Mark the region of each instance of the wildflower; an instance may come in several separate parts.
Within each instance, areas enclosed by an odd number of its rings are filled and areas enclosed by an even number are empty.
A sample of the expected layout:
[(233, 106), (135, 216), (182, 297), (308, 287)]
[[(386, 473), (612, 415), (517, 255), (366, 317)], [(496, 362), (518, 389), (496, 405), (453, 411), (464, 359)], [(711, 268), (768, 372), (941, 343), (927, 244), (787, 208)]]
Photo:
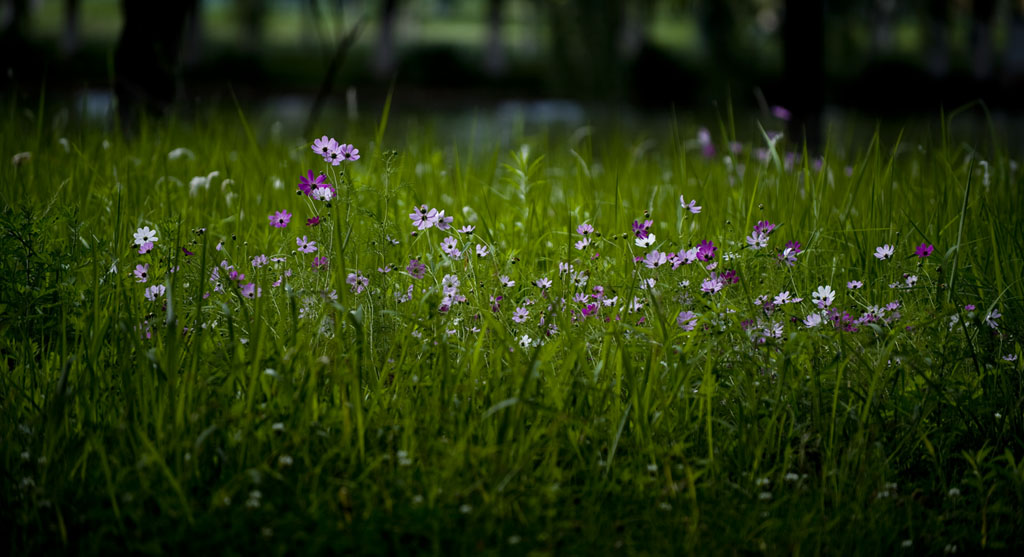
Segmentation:
[(443, 252), (450, 255), (456, 250), (457, 244), (457, 240), (453, 237), (448, 236), (441, 242), (440, 246)]
[(812, 313), (807, 316), (803, 321), (804, 326), (808, 328), (813, 328), (819, 326), (822, 322), (822, 316), (817, 313)]
[(688, 204), (685, 200), (683, 195), (680, 196), (680, 201), (682, 208), (689, 210), (693, 214), (699, 214), (703, 208), (701, 206), (697, 206), (695, 200), (691, 200)]
[(139, 246), (138, 254), (143, 255), (149, 253), (154, 247), (154, 242), (145, 242)]
[(329, 138), (325, 135), (320, 138), (315, 140), (314, 141), (311, 147), (314, 152), (321, 156), (326, 160), (330, 153), (339, 147), (338, 143), (333, 138)]
[(577, 228), (577, 232), (582, 235), (586, 236), (594, 232), (593, 226), (587, 223), (582, 223)]
[(354, 148), (354, 146), (350, 144), (341, 144), (338, 149), (340, 156), (341, 160), (351, 161), (355, 161), (360, 158), (358, 149)]
[(515, 285), (515, 281), (510, 279), (507, 275), (503, 275), (499, 277), (499, 281), (501, 285), (507, 288), (511, 288)]
[(702, 292), (713, 294), (721, 290), (724, 286), (724, 282), (713, 272), (711, 276), (703, 281), (701, 287)]
[(425, 274), (426, 268), (425, 264), (422, 263), (415, 259), (411, 259), (409, 263), (406, 268), (406, 271), (415, 279), (422, 279)]
[(667, 257), (665, 253), (662, 253), (657, 250), (651, 250), (644, 259), (644, 263), (647, 268), (653, 269), (667, 262)]
[(134, 239), (136, 244), (141, 246), (147, 243), (154, 243), (158, 241), (155, 230), (153, 230), (146, 226), (138, 229), (134, 234)]
[(998, 329), (998, 323), (995, 321), (1002, 316), (998, 310), (994, 308), (985, 317), (984, 321), (990, 328), (994, 329)]
[(780, 293), (774, 297), (773, 303), (780, 306), (785, 304), (790, 303), (790, 291), (785, 291)]
[(907, 287), (913, 287), (916, 283), (918, 281), (918, 277), (915, 275), (909, 275), (905, 277), (905, 283)]
[(148, 263), (136, 265), (134, 272), (135, 278), (138, 283), (146, 283), (148, 280), (148, 274), (149, 264)]
[(477, 257), (482, 258), (487, 257), (489, 253), (489, 249), (486, 245), (476, 244), (475, 248)]
[(714, 258), (717, 247), (711, 242), (707, 240), (703, 240), (697, 247), (697, 259), (704, 261), (709, 261)]
[(150, 301), (154, 301), (165, 293), (165, 285), (153, 285), (145, 289), (144, 295), (146, 299)]
[(314, 174), (314, 170), (309, 170), (306, 175), (300, 176), (300, 181), (298, 185), (298, 189), (307, 196), (311, 196), (314, 190), (324, 187), (332, 188), (332, 186), (326, 183), (326, 177), (322, 174)]
[(269, 261), (266, 255), (262, 254), (254, 257), (251, 261), (252, 267), (257, 269), (267, 265)]
[(755, 250), (767, 247), (768, 241), (768, 235), (756, 231), (746, 237), (746, 241), (749, 247)]
[(922, 243), (917, 247), (915, 251), (915, 255), (920, 258), (924, 258), (930, 256), (934, 250), (934, 246), (929, 244)]
[(559, 262), (559, 274), (572, 273), (573, 269), (572, 265), (567, 262)]
[(327, 202), (334, 198), (335, 194), (335, 189), (328, 187), (318, 187), (311, 191), (310, 197), (316, 200)]
[(847, 288), (851, 290), (863, 288), (863, 284), (861, 281), (857, 280), (852, 280), (847, 283)]
[(357, 272), (348, 274), (345, 282), (351, 286), (351, 291), (357, 294), (361, 293), (368, 285), (369, 279), (360, 272), (356, 271)]
[(549, 289), (552, 285), (552, 281), (545, 277), (536, 280), (535, 285), (539, 288), (544, 289)]
[(653, 220), (646, 220), (642, 223), (636, 220), (634, 220), (632, 224), (633, 231), (636, 238), (646, 238), (648, 234), (648, 231), (653, 224)]
[[(575, 244), (575, 248), (581, 251), (586, 249), (591, 243), (590, 237), (584, 237), (583, 239), (576, 242)], [(641, 240), (637, 240), (638, 242)]]
[(681, 311), (677, 317), (677, 324), (685, 331), (694, 331), (697, 321), (697, 315), (690, 311)]
[(445, 216), (445, 211), (443, 210), (438, 212), (435, 220), (435, 226), (442, 231), (446, 231), (451, 228), (451, 223), (455, 219), (451, 216)]
[(328, 264), (328, 257), (315, 257), (312, 262), (311, 267), (312, 271), (319, 271), (327, 268)]
[(758, 221), (755, 225), (753, 229), (755, 233), (759, 233), (767, 235), (771, 234), (776, 227), (776, 225), (768, 221)]
[(830, 286), (827, 285), (823, 286), (819, 286), (811, 296), (812, 301), (816, 304), (819, 309), (824, 309), (828, 307), (833, 303), (835, 296), (834, 290)]
[(241, 287), (241, 294), (245, 297), (252, 299), (261, 296), (262, 289), (257, 287), (254, 283), (247, 283)]
[(531, 339), (528, 335), (524, 334), (519, 340), (519, 345), (524, 348), (525, 348), (529, 346), (533, 343), (533, 339)]
[(874, 254), (875, 257), (880, 260), (885, 260), (891, 258), (894, 252), (894, 247), (886, 243), (885, 245), (877, 247)]
[(1007, 354), (1003, 356), (1002, 357), (1003, 360), (1010, 363), (1016, 362), (1018, 358), (1016, 354)]
[(792, 247), (786, 247), (783, 251), (778, 254), (778, 259), (780, 263), (785, 263), (789, 266), (794, 266), (797, 260), (796, 255), (801, 251)]
[(319, 225), (321, 221), (321, 217), (317, 216), (309, 218), (306, 221), (306, 225), (311, 227)]
[(298, 247), (298, 251), (308, 254), (317, 251), (316, 242), (310, 240), (305, 236), (295, 239)]
[(475, 226), (470, 225), (466, 225), (458, 229), (457, 232), (461, 233), (462, 234), (472, 234), (475, 230)]
[(442, 291), (447, 295), (449, 295), (457, 293), (458, 288), (461, 284), (459, 279), (456, 275), (446, 274), (441, 281)]
[(437, 217), (438, 213), (436, 209), (428, 208), (426, 204), (413, 208), (413, 212), (408, 215), (418, 230), (425, 230), (435, 225), (437, 221)]
[(519, 323), (525, 322), (529, 314), (528, 310), (522, 307), (517, 307), (514, 311), (512, 318), (514, 322)]
[(643, 237), (637, 237), (635, 241), (635, 245), (642, 248), (647, 248), (655, 243), (656, 237), (654, 234), (649, 234), (645, 233)]
[(783, 121), (789, 121), (791, 117), (790, 111), (785, 108), (781, 106), (776, 105), (776, 106), (771, 107), (771, 112), (774, 117), (779, 119)]

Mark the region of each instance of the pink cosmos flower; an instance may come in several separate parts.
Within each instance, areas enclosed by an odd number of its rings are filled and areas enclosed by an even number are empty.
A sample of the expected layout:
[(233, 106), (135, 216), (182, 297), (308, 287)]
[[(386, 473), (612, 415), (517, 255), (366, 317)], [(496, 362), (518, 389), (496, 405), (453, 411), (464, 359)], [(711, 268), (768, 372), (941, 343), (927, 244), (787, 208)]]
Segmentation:
[(514, 322), (519, 323), (525, 322), (530, 312), (525, 308), (519, 307), (514, 310), (512, 318)]
[(262, 293), (262, 289), (257, 287), (254, 283), (247, 283), (241, 287), (241, 292), (242, 296), (252, 299), (258, 297), (260, 297)]
[(138, 253), (141, 255), (148, 253), (154, 248), (154, 242), (143, 242), (139, 247)]
[(333, 138), (329, 138), (325, 135), (320, 138), (315, 140), (314, 141), (311, 147), (314, 152), (325, 158), (333, 151), (338, 148), (337, 142)]
[(345, 282), (351, 286), (351, 291), (357, 294), (363, 292), (368, 285), (369, 281), (367, 277), (363, 276), (361, 272), (357, 271), (354, 273), (350, 273), (347, 277)]
[(280, 210), (269, 216), (270, 226), (278, 228), (282, 228), (286, 227), (289, 223), (292, 215), (286, 210)]
[(326, 183), (326, 177), (322, 174), (315, 174), (313, 170), (309, 170), (306, 175), (300, 177), (300, 182), (297, 188), (307, 196), (311, 195), (313, 190), (322, 187), (328, 187), (334, 189), (331, 185)]
[(694, 331), (697, 321), (697, 315), (690, 311), (681, 311), (677, 317), (677, 324), (685, 331)]
[(703, 261), (709, 261), (714, 258), (717, 247), (711, 242), (707, 240), (703, 240), (697, 247), (697, 258)]
[(695, 200), (691, 200), (688, 204), (685, 200), (683, 195), (680, 196), (680, 201), (683, 208), (689, 210), (693, 214), (699, 214), (703, 208), (701, 206), (697, 206)]
[(406, 271), (415, 279), (421, 279), (425, 276), (426, 267), (424, 264), (415, 259), (411, 259), (409, 263), (406, 268)]
[(934, 246), (929, 244), (923, 243), (916, 247), (915, 254), (920, 258), (924, 258), (930, 256), (934, 250)]
[(321, 217), (317, 216), (309, 218), (306, 221), (306, 225), (311, 227), (313, 226), (317, 226), (319, 225), (321, 221)]
[(583, 223), (585, 224), (580, 224), (577, 228), (577, 232), (582, 235), (586, 236), (593, 232), (594, 230), (593, 226), (587, 223)]
[(307, 236), (302, 236), (301, 238), (297, 238), (296, 241), (298, 247), (298, 251), (308, 254), (317, 251), (316, 242), (314, 241), (308, 240)]
[(436, 224), (437, 220), (437, 210), (433, 208), (428, 208), (426, 204), (413, 208), (413, 212), (409, 214), (409, 216), (415, 226), (420, 230), (428, 229)]
[(355, 161), (360, 158), (358, 149), (354, 148), (354, 146), (350, 144), (341, 144), (339, 147), (340, 156), (342, 160), (351, 161)]
[(146, 283), (148, 280), (148, 274), (149, 264), (148, 263), (136, 265), (134, 272), (135, 278), (138, 283)]

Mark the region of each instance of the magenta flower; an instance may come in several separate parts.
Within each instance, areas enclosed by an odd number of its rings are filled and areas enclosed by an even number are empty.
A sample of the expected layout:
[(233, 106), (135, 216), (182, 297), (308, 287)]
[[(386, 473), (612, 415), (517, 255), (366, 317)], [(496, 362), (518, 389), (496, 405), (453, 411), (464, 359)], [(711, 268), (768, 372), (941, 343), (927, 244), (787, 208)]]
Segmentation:
[(653, 224), (653, 220), (646, 220), (642, 223), (634, 219), (632, 226), (634, 234), (636, 238), (645, 239), (648, 235), (648, 231)]
[(577, 232), (582, 235), (586, 236), (593, 232), (594, 230), (593, 226), (587, 223), (583, 223), (585, 224), (580, 224), (577, 228)]
[(269, 216), (270, 226), (278, 228), (282, 228), (286, 227), (289, 223), (292, 215), (285, 210), (280, 210)]
[(665, 253), (660, 252), (657, 250), (653, 250), (648, 253), (644, 259), (644, 263), (647, 268), (653, 269), (666, 263), (667, 261), (667, 257)]
[(136, 265), (134, 272), (135, 278), (138, 283), (146, 283), (148, 280), (148, 274), (149, 264), (148, 263)]
[(707, 240), (703, 240), (697, 247), (697, 258), (703, 261), (709, 261), (714, 258), (717, 247), (711, 242)]
[(760, 221), (754, 225), (754, 229), (753, 229), (755, 233), (760, 233), (766, 235), (770, 234), (776, 227), (776, 225), (767, 221)]
[(266, 265), (270, 262), (268, 258), (265, 254), (261, 254), (254, 257), (251, 261), (252, 267), (258, 269)]
[(321, 217), (317, 216), (309, 218), (306, 221), (306, 225), (309, 226), (317, 226), (319, 225), (321, 221)]
[(310, 240), (305, 236), (300, 237), (302, 238), (297, 238), (296, 241), (298, 247), (298, 251), (308, 254), (317, 251), (316, 242)]
[(355, 161), (360, 158), (358, 149), (354, 148), (354, 146), (350, 144), (341, 144), (339, 147), (339, 152), (342, 160), (351, 161)]
[(916, 247), (915, 254), (920, 258), (929, 257), (934, 251), (934, 246), (929, 244), (923, 243)]
[(327, 268), (328, 264), (328, 257), (315, 257), (312, 262), (311, 267), (313, 271), (319, 271)]
[(305, 176), (301, 176), (298, 189), (308, 196), (311, 195), (312, 191), (320, 187), (332, 187), (326, 183), (326, 177), (322, 174), (314, 174), (314, 170), (309, 170)]

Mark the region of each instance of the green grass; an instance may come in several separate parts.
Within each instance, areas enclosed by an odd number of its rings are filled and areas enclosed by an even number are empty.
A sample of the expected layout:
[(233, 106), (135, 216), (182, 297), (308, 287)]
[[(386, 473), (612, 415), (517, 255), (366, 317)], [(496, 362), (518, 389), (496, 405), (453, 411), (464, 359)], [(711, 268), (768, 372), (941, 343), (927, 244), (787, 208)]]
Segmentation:
[[(339, 195), (330, 208), (294, 193), (299, 175), (325, 166), (308, 148), (311, 141), (247, 119), (242, 110), (148, 124), (130, 142), (98, 125), (67, 125), (43, 102), (29, 111), (10, 105), (0, 140), (0, 458), (5, 544), (12, 554), (152, 552), (870, 554), (1019, 549), (1024, 538), (1023, 379), (1020, 356), (1024, 226), (1020, 172), (999, 137), (959, 138), (941, 121), (941, 132), (861, 142), (833, 135), (821, 172), (808, 157), (787, 167), (785, 138), (775, 160), (761, 164), (752, 152), (765, 144), (754, 132), (740, 155), (705, 159), (693, 140), (696, 122), (670, 122), (659, 130), (597, 124), (587, 130), (532, 129), (529, 125), (506, 137), (473, 126), (469, 140), (449, 143), (431, 125), (391, 114), (389, 127), (325, 124), (323, 132), (360, 147), (362, 159), (332, 170)], [(717, 245), (717, 270), (736, 269), (740, 281), (711, 296), (699, 291), (708, 271), (699, 264), (653, 269), (632, 262), (648, 251), (636, 246), (630, 228), (648, 210), (660, 251), (684, 250), (707, 238)], [(810, 296), (821, 284), (838, 292), (833, 306), (859, 318), (869, 307), (899, 300), (898, 318), (889, 312), (855, 332), (824, 325), (808, 329), (800, 321), (814, 311)], [(443, 209), (475, 234), (467, 246), (459, 234), (434, 228), (416, 233), (407, 215), (420, 203)], [(226, 258), (262, 288), (262, 297), (246, 300), (221, 269), (224, 292), (211, 292), (210, 271)], [(604, 289), (621, 303), (580, 321), (573, 293)], [(312, 272), (310, 255), (294, 253), (296, 235), (309, 235), (329, 259), (330, 271)], [(442, 276), (457, 274), (467, 302), (439, 312)], [(760, 219), (778, 224), (765, 250), (744, 249), (744, 238)], [(139, 256), (132, 235), (142, 225), (157, 229), (154, 252)], [(767, 312), (754, 302), (787, 291), (805, 300)], [(586, 289), (577, 288), (558, 269), (559, 261), (590, 271)], [(602, 233), (585, 252), (573, 248), (585, 221)], [(470, 255), (450, 261), (438, 245), (448, 234)], [(708, 123), (720, 154), (732, 121)], [(802, 243), (794, 267), (778, 263), (788, 240)], [(294, 214), (286, 229), (268, 226), (267, 215), (284, 208)], [(367, 291), (356, 293), (344, 282), (357, 269), (370, 279)], [(285, 258), (284, 262), (254, 270), (249, 261), (260, 253)], [(675, 322), (680, 310), (694, 311), (697, 327), (687, 332)], [(429, 267), (423, 280), (405, 273), (410, 257)], [(882, 243), (896, 245), (895, 257), (881, 262), (871, 255)], [(143, 298), (144, 288), (162, 283), (167, 289), (155, 303)], [(702, 212), (683, 214), (678, 198), (697, 199)], [(133, 267), (150, 263), (147, 285), (134, 281)], [(208, 188), (190, 187), (193, 178), (219, 172)], [(546, 299), (532, 282), (545, 276), (553, 282)], [(510, 319), (519, 305), (531, 311), (526, 324)], [(928, 259), (914, 257), (914, 246), (935, 245)], [(184, 146), (195, 155), (171, 160), (167, 153)], [(315, 210), (326, 221), (316, 228), (304, 226)], [(780, 339), (755, 332), (779, 323)], [(984, 316), (1000, 311), (997, 329), (983, 323)], [(9, 156), (31, 151), (31, 160), (14, 165)], [(622, 306), (635, 297), (645, 302), (637, 313)], [(654, 290), (640, 290), (640, 279), (657, 278)], [(475, 244), (490, 246), (486, 258), (472, 255)], [(491, 296), (503, 295), (500, 311), (491, 312)], [(863, 289), (848, 291), (847, 280), (863, 280)], [(522, 348), (522, 335), (545, 341)], [(412, 301), (395, 302), (414, 284)]]

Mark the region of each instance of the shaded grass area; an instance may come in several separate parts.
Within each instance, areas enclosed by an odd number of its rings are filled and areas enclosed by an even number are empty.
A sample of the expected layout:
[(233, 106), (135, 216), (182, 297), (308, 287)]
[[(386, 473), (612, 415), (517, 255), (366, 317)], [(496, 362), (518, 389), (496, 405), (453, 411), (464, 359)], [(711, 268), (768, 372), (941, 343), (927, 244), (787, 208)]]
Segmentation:
[[(945, 127), (914, 146), (874, 139), (857, 145), (836, 136), (820, 164), (785, 143), (755, 139), (730, 152), (736, 134), (728, 117), (710, 126), (712, 156), (685, 120), (646, 130), (597, 125), (568, 132), (525, 128), (507, 136), (472, 133), (466, 142), (445, 143), (425, 124), (351, 126), (336, 136), (363, 151), (359, 161), (327, 169), (302, 139), (249, 122), (240, 109), (144, 126), (132, 143), (92, 128), (55, 128), (47, 116), (30, 121), (11, 105), (0, 153), (32, 152), (31, 159), (0, 166), (3, 199), (0, 322), (3, 520), (17, 526), (8, 542), (12, 554), (188, 551), (418, 553), (883, 553), (1020, 548), (1023, 530), (1021, 317), (1021, 173), (998, 136), (966, 142)], [(653, 249), (686, 251), (706, 239), (719, 247), (713, 261), (651, 269), (633, 260)], [(864, 322), (807, 327), (811, 293), (824, 284), (836, 289), (834, 308)], [(453, 228), (475, 225), (473, 233), (414, 229), (407, 215), (424, 202), (454, 216)], [(339, 195), (328, 205), (294, 193), (299, 175), (324, 168)], [(223, 259), (263, 291), (249, 300), (237, 285), (209, 279)], [(576, 295), (592, 296), (597, 284), (620, 300), (587, 316)], [(766, 249), (751, 250), (743, 239), (760, 220), (777, 224)], [(312, 254), (296, 253), (295, 235), (314, 238), (330, 271), (312, 270)], [(712, 295), (701, 291), (701, 282), (728, 267), (739, 281)], [(155, 250), (140, 256), (132, 233), (146, 225), (158, 231)], [(631, 223), (647, 219), (659, 243), (641, 249)], [(458, 277), (465, 302), (445, 305), (444, 276)], [(282, 209), (294, 215), (287, 229), (268, 226), (267, 216)], [(450, 235), (469, 256), (455, 259), (437, 247)], [(780, 263), (786, 242), (802, 243), (794, 266)], [(584, 222), (596, 228), (590, 247), (576, 249)], [(798, 304), (769, 304), (782, 290), (806, 298)], [(424, 280), (404, 271), (411, 258), (427, 264)], [(883, 243), (895, 246), (896, 256), (882, 262), (871, 254)], [(249, 264), (261, 253), (284, 259), (266, 268)], [(700, 201), (699, 215), (680, 208), (679, 195)], [(370, 279), (359, 293), (346, 278), (357, 271)], [(681, 309), (698, 315), (691, 331), (676, 319)], [(588, 275), (588, 283), (559, 270), (560, 262)], [(156, 284), (167, 292), (148, 301), (142, 290)], [(531, 313), (524, 324), (510, 318), (517, 305)], [(920, 243), (936, 247), (927, 259), (913, 256)], [(132, 269), (144, 263), (150, 274), (142, 285)], [(531, 284), (543, 277), (554, 279), (547, 291)], [(489, 248), (488, 257), (473, 256), (475, 243)]]

